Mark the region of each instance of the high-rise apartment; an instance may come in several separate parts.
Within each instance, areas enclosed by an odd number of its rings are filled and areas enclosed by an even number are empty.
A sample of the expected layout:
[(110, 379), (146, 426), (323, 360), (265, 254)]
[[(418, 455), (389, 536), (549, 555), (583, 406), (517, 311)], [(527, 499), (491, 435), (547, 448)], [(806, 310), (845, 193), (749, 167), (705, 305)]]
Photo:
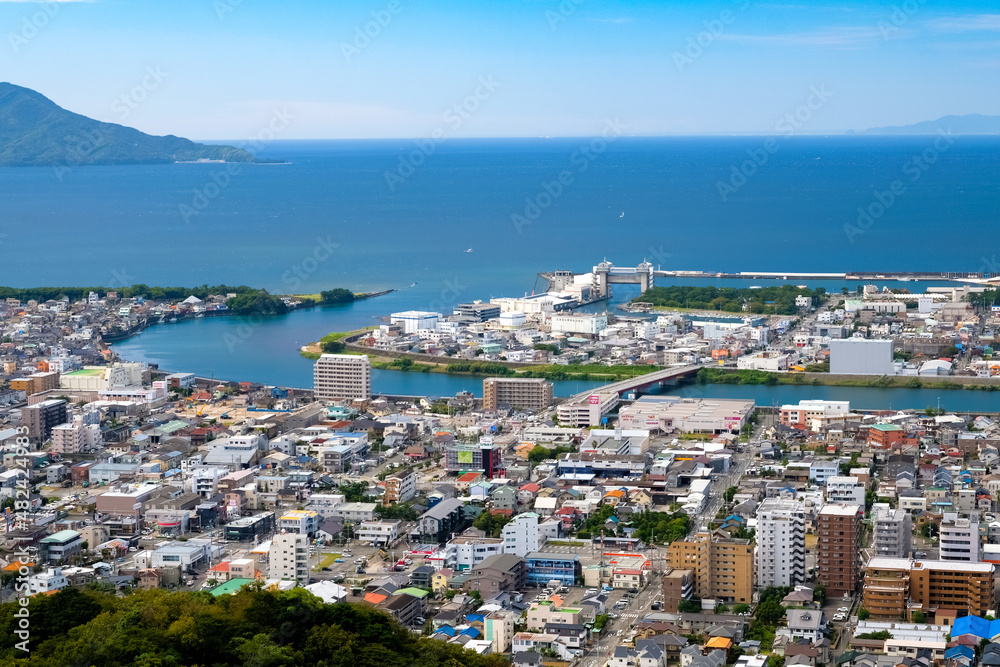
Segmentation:
[(749, 539), (731, 539), (704, 532), (686, 540), (672, 542), (667, 551), (667, 565), (678, 570), (691, 570), (694, 574), (694, 588), (696, 596), (703, 599), (716, 599), (727, 602), (740, 603), (751, 603), (754, 582), (754, 546)]
[(909, 558), (912, 546), (912, 519), (909, 512), (899, 509), (893, 509), (886, 503), (877, 503), (872, 508), (871, 514), (874, 536), (874, 556), (890, 558)]
[(483, 407), (487, 410), (496, 410), (502, 406), (514, 408), (519, 408), (533, 412), (539, 412), (552, 405), (553, 401), (553, 384), (541, 378), (488, 378), (483, 381)]
[(791, 586), (801, 583), (805, 580), (805, 514), (803, 504), (794, 500), (782, 498), (770, 498), (763, 501), (757, 511), (758, 525), (756, 534), (757, 574), (757, 584), (762, 588), (770, 586)]
[(817, 515), (818, 563), (818, 582), (825, 586), (827, 595), (833, 597), (842, 597), (853, 593), (860, 582), (861, 572), (860, 542), (863, 523), (863, 506), (852, 504), (824, 505)]
[(278, 533), (272, 540), (269, 553), (269, 578), (298, 581), (301, 586), (309, 583), (308, 548), (308, 538), (305, 534), (295, 533)]
[(314, 368), (314, 387), (315, 397), (319, 400), (354, 399), (369, 399), (371, 395), (371, 365), (367, 355), (323, 354), (316, 362)]

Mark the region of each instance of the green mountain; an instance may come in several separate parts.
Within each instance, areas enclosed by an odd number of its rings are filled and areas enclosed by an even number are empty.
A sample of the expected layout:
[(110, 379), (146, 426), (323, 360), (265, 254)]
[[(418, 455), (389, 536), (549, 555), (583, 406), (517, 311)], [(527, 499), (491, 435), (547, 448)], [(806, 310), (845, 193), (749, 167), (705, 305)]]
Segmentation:
[(230, 146), (213, 146), (200, 144), (175, 136), (152, 136), (122, 125), (98, 121), (63, 109), (36, 91), (0, 81), (0, 166), (58, 166), (151, 164), (203, 160), (222, 160), (230, 162), (257, 162), (250, 152)]
[(918, 135), (943, 133), (956, 135), (979, 134), (1000, 134), (1000, 116), (988, 116), (979, 114), (945, 116), (933, 121), (925, 121), (909, 125), (880, 127), (864, 130), (859, 134), (896, 135)]

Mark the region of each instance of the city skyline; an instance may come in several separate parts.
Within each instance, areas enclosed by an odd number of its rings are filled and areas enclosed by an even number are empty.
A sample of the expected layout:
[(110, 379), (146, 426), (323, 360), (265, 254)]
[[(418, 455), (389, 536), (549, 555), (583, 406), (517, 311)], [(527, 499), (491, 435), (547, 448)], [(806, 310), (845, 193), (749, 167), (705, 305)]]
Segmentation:
[(954, 114), (998, 114), (996, 84), (1000, 82), (1000, 15), (986, 2), (947, 2), (931, 6), (915, 0), (880, 9), (853, 2), (835, 5), (760, 3), (738, 0), (703, 5), (527, 1), (512, 5), (493, 2), (470, 7), (449, 0), (421, 6), (393, 0), (335, 6), (304, 0), (283, 6), (261, 6), (236, 0), (172, 3), (169, 9), (132, 2), (30, 2), (0, 1), (0, 25), (4, 25), (5, 80), (36, 90), (71, 111), (156, 134), (176, 134), (198, 140), (236, 140), (256, 131), (278, 113), (291, 118), (278, 139), (411, 138), (442, 132), (449, 137), (584, 136), (618, 118), (629, 135), (782, 133), (781, 121), (805, 107), (795, 133), (820, 134), (915, 123)]

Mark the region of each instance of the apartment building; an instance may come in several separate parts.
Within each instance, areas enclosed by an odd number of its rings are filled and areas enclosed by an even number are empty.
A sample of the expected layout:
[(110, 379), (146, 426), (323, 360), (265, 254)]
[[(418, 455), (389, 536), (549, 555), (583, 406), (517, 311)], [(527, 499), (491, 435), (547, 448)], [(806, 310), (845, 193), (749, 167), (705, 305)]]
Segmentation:
[(10, 389), (16, 391), (23, 391), (29, 396), (33, 394), (39, 393), (59, 388), (60, 384), (60, 374), (57, 372), (37, 372), (22, 378), (18, 378), (10, 380), (9, 385)]
[(389, 506), (401, 502), (405, 502), (416, 496), (416, 475), (411, 469), (388, 477), (384, 480), (385, 490), (382, 500), (383, 506)]
[(701, 599), (713, 599), (733, 603), (751, 603), (754, 582), (754, 547), (750, 539), (728, 539), (704, 532), (683, 541), (675, 541), (669, 545), (666, 557), (667, 566), (679, 570), (691, 570), (694, 575), (694, 594)]
[(805, 510), (801, 502), (783, 498), (768, 498), (763, 501), (757, 511), (758, 525), (756, 535), (757, 584), (762, 588), (769, 586), (793, 586), (805, 581)]
[(28, 437), (37, 442), (44, 442), (50, 438), (54, 427), (68, 422), (67, 401), (59, 399), (52, 399), (22, 408), (22, 422), (28, 427)]
[(856, 476), (837, 476), (829, 477), (826, 482), (826, 496), (827, 502), (832, 504), (847, 503), (852, 504), (865, 505), (866, 487)]
[(269, 574), (270, 578), (296, 581), (301, 585), (309, 584), (308, 548), (308, 537), (302, 534), (292, 533), (281, 533), (274, 536), (271, 543), (269, 554), (270, 569)]
[(892, 509), (887, 503), (877, 503), (872, 508), (871, 514), (874, 534), (874, 555), (887, 558), (907, 558), (911, 555), (912, 541), (912, 520), (910, 512), (900, 509)]
[(943, 516), (939, 529), (940, 558), (944, 561), (980, 562), (981, 558), (978, 515), (974, 512), (967, 516), (946, 512)]
[(850, 413), (850, 401), (801, 400), (797, 405), (782, 405), (780, 415), (782, 424), (786, 426), (812, 428), (813, 419), (826, 417), (843, 416)]
[(52, 427), (50, 433), (52, 442), (51, 452), (61, 454), (73, 454), (90, 451), (102, 444), (102, 436), (99, 424), (85, 424), (83, 416), (77, 414), (72, 423), (62, 423)]
[(538, 413), (553, 404), (553, 384), (541, 378), (506, 378), (494, 377), (483, 380), (483, 408), (487, 410), (496, 410), (503, 406), (522, 409)]
[(828, 597), (841, 597), (853, 594), (860, 582), (861, 572), (861, 558), (860, 551), (864, 512), (864, 506), (852, 504), (825, 505), (817, 514), (818, 562), (818, 581), (825, 586)]
[(356, 534), (356, 539), (363, 543), (369, 543), (373, 545), (384, 546), (389, 545), (399, 537), (399, 529), (402, 522), (398, 520), (376, 520), (363, 522), (357, 527)]
[(874, 619), (890, 619), (911, 618), (914, 611), (920, 611), (929, 617), (935, 609), (956, 610), (961, 614), (985, 616), (994, 605), (994, 565), (990, 563), (973, 563), (885, 558), (876, 557), (869, 560), (866, 571), (863, 595), (863, 607), (869, 611)]
[(368, 400), (371, 396), (371, 367), (368, 355), (323, 354), (316, 362), (314, 369), (314, 388), (315, 396), (318, 400), (355, 399)]
[(309, 510), (287, 510), (279, 519), (279, 529), (304, 535), (311, 536), (315, 533), (318, 528), (322, 517), (317, 511)]

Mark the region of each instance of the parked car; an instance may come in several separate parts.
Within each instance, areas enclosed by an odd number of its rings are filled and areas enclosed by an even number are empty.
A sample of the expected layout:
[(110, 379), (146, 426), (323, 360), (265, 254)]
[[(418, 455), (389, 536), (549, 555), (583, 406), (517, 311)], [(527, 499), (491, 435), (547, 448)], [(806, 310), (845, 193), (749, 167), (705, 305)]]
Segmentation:
[(833, 616), (833, 621), (838, 622), (842, 622), (846, 620), (846, 615), (842, 613), (838, 613)]
[(839, 613), (846, 614), (850, 612), (850, 608), (848, 607), (841, 607), (837, 609), (838, 614)]

